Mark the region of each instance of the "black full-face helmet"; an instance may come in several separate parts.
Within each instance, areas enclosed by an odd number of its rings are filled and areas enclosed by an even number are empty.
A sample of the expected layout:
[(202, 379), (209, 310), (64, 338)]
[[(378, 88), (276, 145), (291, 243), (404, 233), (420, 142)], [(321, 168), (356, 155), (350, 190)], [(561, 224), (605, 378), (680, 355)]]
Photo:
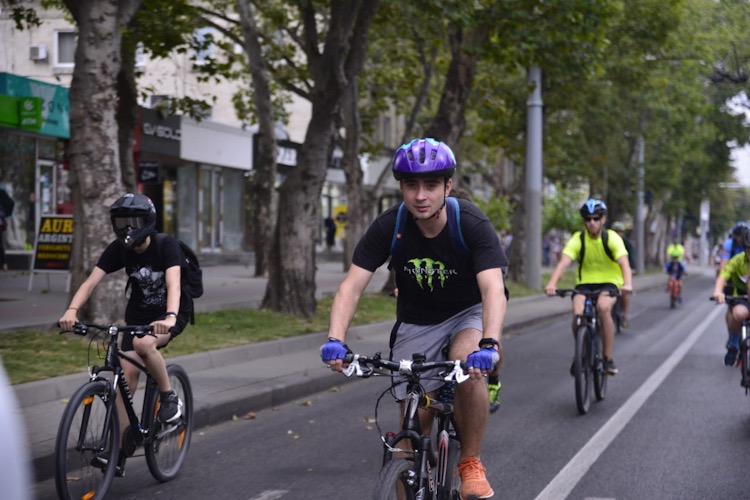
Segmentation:
[(112, 226), (117, 238), (130, 247), (139, 246), (155, 231), (156, 215), (156, 209), (151, 199), (144, 195), (137, 193), (127, 193), (112, 204), (110, 211)]

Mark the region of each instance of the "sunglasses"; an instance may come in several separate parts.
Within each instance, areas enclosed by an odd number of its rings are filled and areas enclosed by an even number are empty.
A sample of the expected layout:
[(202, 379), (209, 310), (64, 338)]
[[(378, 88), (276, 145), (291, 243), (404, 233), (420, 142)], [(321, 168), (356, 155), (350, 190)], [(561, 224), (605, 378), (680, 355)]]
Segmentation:
[(599, 222), (601, 219), (601, 217), (586, 217), (584, 218), (585, 222), (592, 222), (590, 221)]

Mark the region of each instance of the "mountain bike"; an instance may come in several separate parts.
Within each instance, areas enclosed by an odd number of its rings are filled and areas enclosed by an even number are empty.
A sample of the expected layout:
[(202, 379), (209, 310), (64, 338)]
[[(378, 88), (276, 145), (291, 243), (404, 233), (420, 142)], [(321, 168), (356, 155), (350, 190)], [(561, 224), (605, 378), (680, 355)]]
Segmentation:
[(583, 314), (576, 316), (575, 350), (574, 355), (573, 371), (575, 386), (576, 404), (580, 414), (586, 414), (590, 407), (592, 385), (597, 401), (601, 401), (606, 397), (607, 377), (604, 371), (603, 361), (604, 361), (600, 331), (600, 320), (597, 313), (596, 304), (600, 294), (605, 293), (613, 297), (619, 295), (607, 289), (595, 290), (587, 292), (570, 289), (558, 289), (555, 294), (561, 297), (579, 295), (585, 295), (584, 309)]
[[(750, 393), (750, 317), (742, 322), (740, 331), (739, 348), (739, 356), (738, 363), (741, 373), (741, 386), (745, 388), (745, 394)], [(730, 307), (738, 303), (745, 303), (749, 297), (748, 295), (739, 295), (737, 296), (726, 296), (725, 301)], [(714, 297), (710, 297), (710, 300), (715, 300)]]
[[(469, 379), (464, 361), (441, 361), (427, 362), (423, 354), (414, 354), (412, 360), (392, 361), (384, 359), (378, 353), (372, 358), (354, 354), (349, 365), (344, 371), (344, 375), (361, 377), (399, 375), (406, 377), (405, 381), (392, 383), (377, 399), (375, 411), (375, 422), (384, 446), (383, 466), (379, 474), (375, 495), (375, 500), (450, 500), (459, 498), (460, 480), (457, 470), (460, 457), (460, 440), (454, 424), (452, 391), (454, 385)], [(400, 383), (406, 383), (407, 391), (401, 430), (397, 433), (383, 433), (378, 420), (378, 407), (382, 398)], [(419, 417), (419, 409), (432, 410), (437, 431), (437, 439), (423, 432)], [(434, 399), (425, 394), (421, 381), (429, 378), (442, 380), (446, 383), (438, 392), (440, 396)]]
[[(103, 499), (115, 476), (120, 449), (132, 457), (139, 446), (143, 446), (148, 468), (154, 478), (162, 482), (174, 479), (179, 473), (187, 454), (192, 434), (193, 416), (193, 397), (188, 375), (180, 365), (167, 365), (171, 386), (183, 403), (182, 415), (176, 422), (164, 423), (158, 417), (160, 398), (156, 382), (143, 365), (118, 348), (118, 338), (121, 334), (141, 337), (151, 334), (151, 326), (124, 326), (77, 323), (72, 330), (60, 332), (85, 336), (90, 334), (88, 351), (90, 380), (79, 388), (70, 399), (65, 409), (58, 429), (55, 452), (55, 482), (59, 499)], [(146, 374), (146, 383), (141, 414), (139, 419), (121, 364), (123, 358)], [(116, 403), (118, 389), (125, 405), (129, 424), (120, 443), (121, 430)], [(104, 348), (104, 366), (90, 366), (94, 344), (97, 350)]]

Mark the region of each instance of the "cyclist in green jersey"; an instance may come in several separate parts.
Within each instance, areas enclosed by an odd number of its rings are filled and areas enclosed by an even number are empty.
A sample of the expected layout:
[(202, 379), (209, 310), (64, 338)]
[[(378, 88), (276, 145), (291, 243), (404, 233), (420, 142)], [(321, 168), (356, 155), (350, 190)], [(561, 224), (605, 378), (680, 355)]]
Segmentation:
[[(607, 231), (607, 242), (608, 250), (604, 248), (603, 233), (606, 221), (607, 207), (603, 201), (591, 198), (581, 206), (580, 211), (585, 223), (586, 231), (575, 233), (568, 241), (562, 251), (562, 255), (545, 288), (547, 296), (555, 296), (557, 283), (574, 260), (579, 262), (580, 272), (577, 273), (576, 290), (584, 291), (599, 289), (611, 290), (626, 295), (632, 293), (632, 273), (626, 248), (622, 239), (615, 231)], [(601, 322), (601, 329), (605, 374), (615, 375), (618, 371), (612, 358), (615, 326), (610, 312), (617, 298), (606, 294), (601, 294), (596, 304)], [(573, 334), (575, 335), (576, 325), (575, 316), (583, 313), (585, 299), (584, 295), (574, 295), (572, 300), (573, 304)]]
[[(742, 236), (742, 244), (744, 251), (732, 257), (720, 271), (715, 282), (713, 296), (718, 303), (725, 303), (726, 295), (725, 285), (729, 284), (733, 285), (732, 296), (747, 295), (747, 278), (749, 270), (750, 238), (750, 232), (745, 231)], [(733, 303), (727, 315), (727, 325), (731, 339), (727, 345), (728, 353), (725, 359), (726, 366), (734, 366), (737, 361), (737, 353), (739, 345), (739, 339), (742, 322), (750, 316), (750, 307), (747, 300)]]

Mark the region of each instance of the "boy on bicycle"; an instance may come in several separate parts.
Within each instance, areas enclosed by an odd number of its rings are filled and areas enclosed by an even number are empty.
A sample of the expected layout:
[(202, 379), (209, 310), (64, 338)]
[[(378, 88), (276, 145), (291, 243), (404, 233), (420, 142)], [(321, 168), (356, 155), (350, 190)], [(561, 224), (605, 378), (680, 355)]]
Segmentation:
[[(727, 295), (725, 286), (730, 283), (733, 287), (732, 296), (747, 295), (748, 258), (750, 253), (750, 232), (744, 230), (742, 237), (743, 252), (736, 255), (729, 260), (719, 273), (715, 282), (713, 296), (717, 303), (724, 303)], [(742, 322), (750, 316), (750, 310), (747, 299), (732, 303), (728, 312), (728, 325), (730, 339), (727, 345), (728, 353), (725, 359), (725, 365), (732, 366), (736, 365), (740, 333)]]
[[(411, 359), (413, 353), (425, 353), (428, 361), (444, 359), (442, 349), (449, 344), (449, 359), (466, 359), (471, 379), (455, 387), (455, 421), (461, 437), (461, 461), (458, 468), (461, 476), (461, 497), (490, 498), (495, 493), (486, 478), (480, 454), (489, 415), (489, 398), (484, 376), (500, 363), (502, 348), (500, 343), (507, 302), (502, 270), (507, 260), (490, 220), (472, 203), (459, 199), (460, 229), (470, 253), (467, 257), (452, 242), (445, 200), (450, 192), (456, 163), (452, 150), (446, 144), (430, 139), (416, 139), (397, 150), (392, 161), (392, 173), (399, 183), (407, 213), (404, 230), (396, 235), (398, 205), (382, 213), (370, 227), (355, 249), (350, 270), (336, 293), (331, 309), (328, 341), (321, 348), (321, 357), (334, 371), (341, 371), (346, 365), (344, 358), (351, 352), (345, 343), (347, 331), (361, 296), (377, 268), (391, 257), (390, 266), (395, 272), (398, 290), (397, 303), (397, 321), (391, 333), (391, 359)], [(442, 385), (442, 381), (429, 380), (424, 384), (426, 392), (433, 393)], [(423, 428), (429, 433), (431, 422), (430, 415), (422, 414)], [(405, 398), (405, 385), (395, 386), (397, 400)], [(391, 254), (394, 233), (399, 242)]]
[(671, 261), (665, 264), (665, 272), (670, 278), (670, 280), (674, 279), (678, 288), (677, 296), (680, 303), (681, 303), (681, 288), (682, 284), (681, 279), (683, 275), (687, 273), (686, 267), (681, 261), (679, 252), (673, 251), (671, 254)]
[[(586, 230), (582, 232), (577, 232), (571, 237), (563, 248), (562, 255), (545, 288), (547, 296), (555, 296), (557, 283), (572, 262), (577, 259), (579, 268), (575, 290), (586, 291), (604, 289), (616, 293), (621, 290), (623, 295), (632, 292), (632, 274), (625, 245), (621, 237), (615, 231), (608, 231), (606, 238), (607, 249), (604, 236), (607, 207), (602, 200), (591, 198), (581, 206), (580, 212), (585, 224)], [(604, 361), (604, 370), (607, 375), (614, 375), (619, 372), (612, 358), (615, 328), (611, 312), (617, 298), (604, 293), (599, 295), (597, 302), (597, 311), (601, 321), (601, 332)], [(583, 314), (585, 295), (574, 295), (572, 300), (574, 320), (572, 326), (574, 337), (576, 333), (576, 316)]]
[[(177, 240), (166, 236), (160, 249), (155, 243), (156, 208), (149, 198), (141, 194), (128, 193), (117, 200), (110, 208), (112, 227), (117, 238), (107, 246), (93, 270), (74, 295), (69, 307), (59, 321), (61, 328), (70, 330), (78, 320), (78, 311), (82, 309), (95, 289), (106, 275), (124, 269), (132, 286), (125, 313), (125, 323), (132, 325), (153, 325), (153, 334), (140, 338), (129, 335), (123, 336), (121, 349), (144, 364), (157, 383), (161, 396), (158, 416), (163, 422), (170, 423), (176, 421), (181, 415), (182, 403), (171, 387), (164, 359), (159, 351), (184, 329), (190, 317), (192, 310), (187, 300), (181, 300), (181, 255)], [(132, 396), (136, 392), (140, 370), (124, 359), (122, 365)], [(123, 428), (128, 421), (123, 402), (118, 398), (117, 403), (121, 424)], [(116, 472), (119, 477), (124, 474), (125, 454), (121, 449)], [(106, 461), (97, 456), (92, 461), (93, 466), (106, 468)]]

